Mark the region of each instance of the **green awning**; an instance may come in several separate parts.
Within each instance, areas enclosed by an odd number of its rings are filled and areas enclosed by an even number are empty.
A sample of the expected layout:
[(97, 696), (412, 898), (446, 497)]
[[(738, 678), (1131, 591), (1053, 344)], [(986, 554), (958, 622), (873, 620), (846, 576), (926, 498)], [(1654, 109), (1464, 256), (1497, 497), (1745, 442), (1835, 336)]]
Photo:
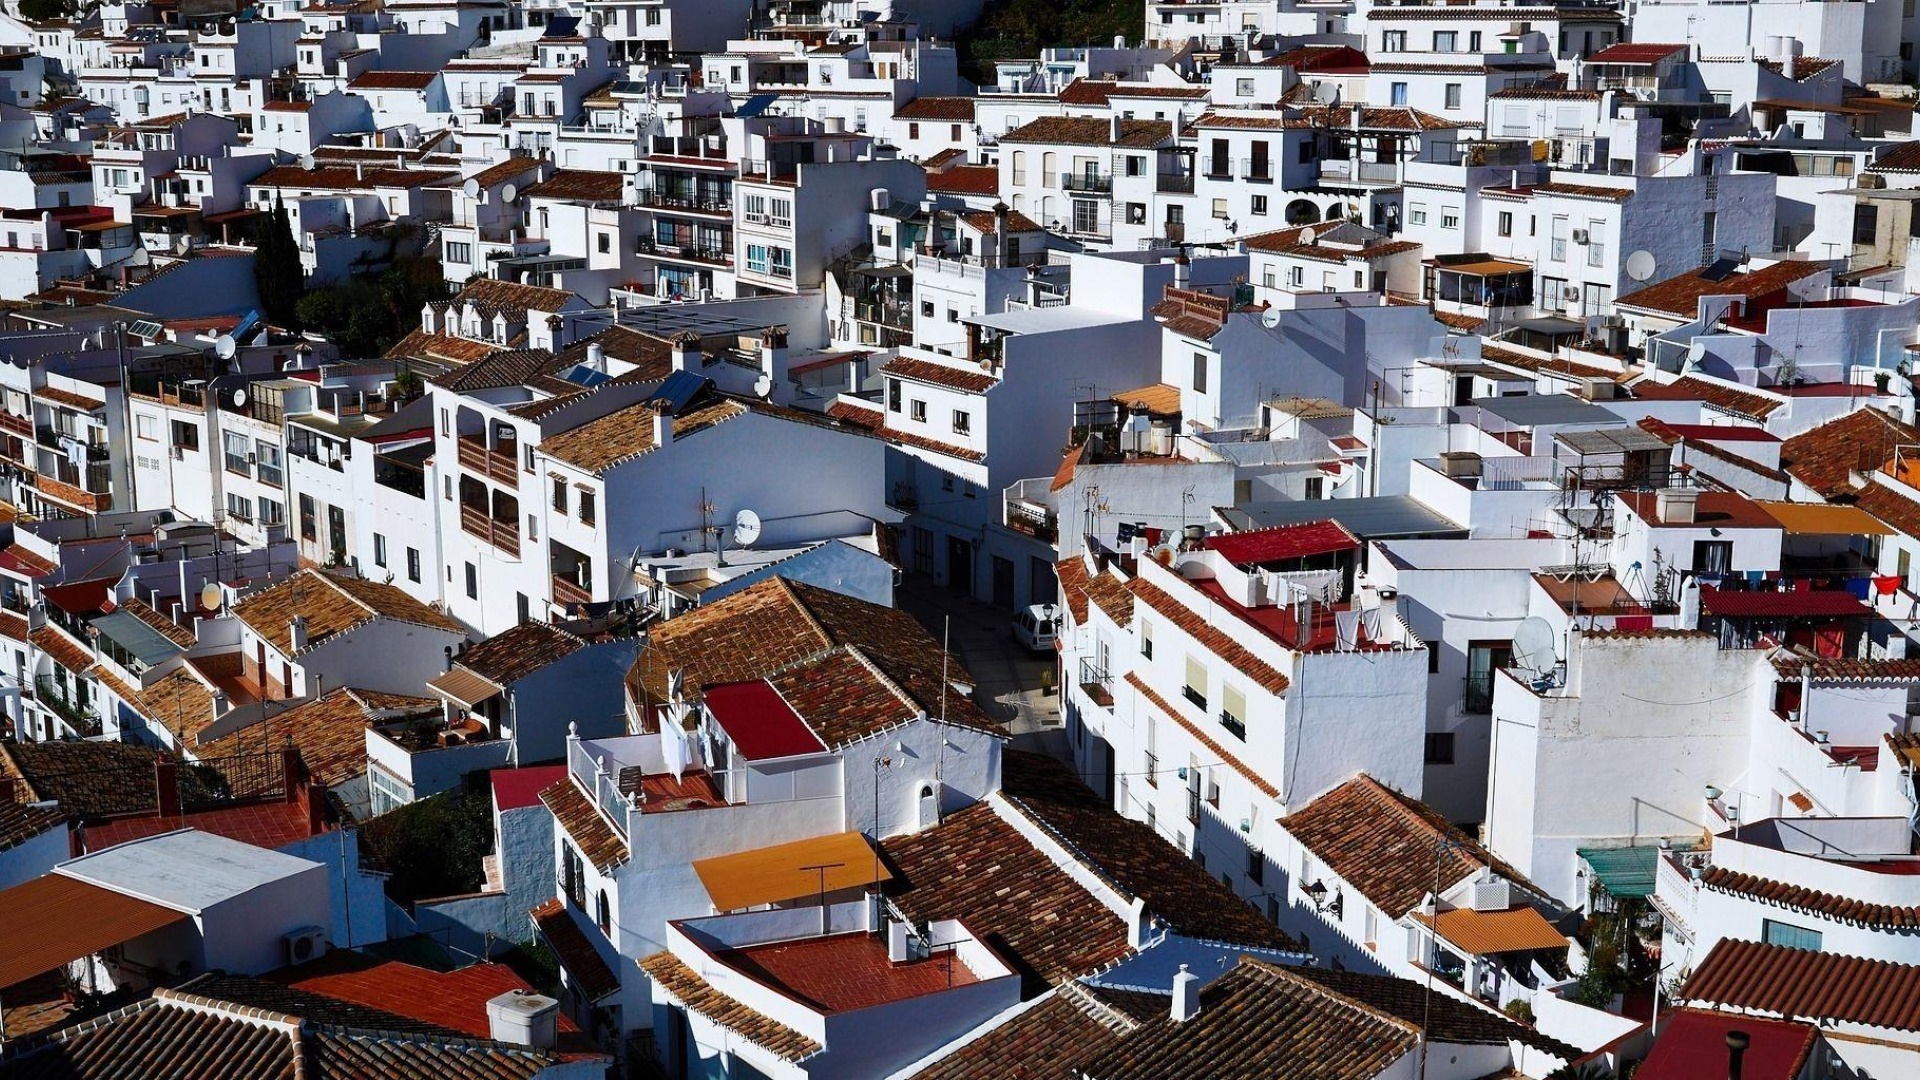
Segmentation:
[(1655, 891), (1657, 861), (1661, 852), (1657, 846), (1648, 845), (1623, 848), (1579, 849), (1577, 853), (1586, 862), (1607, 892), (1617, 898), (1645, 898)]

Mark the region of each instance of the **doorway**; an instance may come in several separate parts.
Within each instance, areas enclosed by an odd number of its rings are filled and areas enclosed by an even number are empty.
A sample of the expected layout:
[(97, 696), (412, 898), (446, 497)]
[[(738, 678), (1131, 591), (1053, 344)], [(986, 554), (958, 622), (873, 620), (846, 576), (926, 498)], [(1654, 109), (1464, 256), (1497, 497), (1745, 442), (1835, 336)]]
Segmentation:
[(948, 583), (955, 592), (971, 595), (973, 584), (972, 544), (962, 538), (948, 536)]

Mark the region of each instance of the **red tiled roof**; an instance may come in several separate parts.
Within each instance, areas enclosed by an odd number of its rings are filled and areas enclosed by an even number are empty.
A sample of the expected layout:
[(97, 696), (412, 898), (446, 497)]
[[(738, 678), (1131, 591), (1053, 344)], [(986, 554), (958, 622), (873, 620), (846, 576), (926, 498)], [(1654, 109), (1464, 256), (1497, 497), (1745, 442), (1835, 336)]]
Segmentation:
[(1904, 1031), (1920, 1031), (1920, 966), (1723, 938), (1699, 965), (1678, 997), (1684, 1001), (1823, 1023), (1846, 1022)]
[(960, 165), (937, 171), (929, 171), (927, 175), (927, 186), (929, 191), (965, 195), (996, 195), (999, 189), (999, 175), (997, 167)]
[(965, 368), (926, 360), (898, 357), (882, 367), (880, 373), (972, 393), (981, 393), (998, 384), (999, 379), (974, 367)]
[(1798, 1080), (1819, 1038), (1819, 1031), (1811, 1025), (1682, 1008), (1662, 1019), (1658, 1039), (1649, 1055), (1634, 1073), (1636, 1080), (1694, 1080), (1726, 1074), (1728, 1062), (1727, 1036), (1735, 1030), (1745, 1033), (1750, 1041), (1742, 1059), (1741, 1080)]
[(1747, 388), (1734, 386), (1694, 376), (1685, 376), (1670, 383), (1661, 384), (1642, 379), (1631, 386), (1633, 397), (1644, 400), (1677, 400), (1698, 401), (1745, 417), (1764, 419), (1786, 404), (1782, 400)]
[(277, 799), (242, 806), (191, 812), (177, 816), (161, 816), (158, 812), (136, 817), (118, 818), (88, 827), (85, 834), (87, 850), (96, 851), (133, 840), (172, 831), (184, 827), (221, 836), (267, 850), (276, 850), (317, 835), (306, 805)]
[(1642, 288), (1615, 299), (1616, 305), (1658, 311), (1690, 319), (1697, 316), (1699, 299), (1710, 296), (1732, 296), (1754, 300), (1785, 289), (1791, 284), (1827, 268), (1818, 262), (1787, 260), (1754, 270), (1737, 272), (1716, 281), (1703, 276), (1704, 266)]
[[(451, 971), (437, 971), (394, 960), (380, 960), (345, 951), (335, 951), (319, 960), (273, 973), (270, 978), (291, 988), (373, 1008), (487, 1040), (492, 1037), (486, 1001), (511, 992), (532, 992), (534, 988), (508, 966), (484, 961)], [(557, 1021), (563, 1042), (580, 1028), (563, 1010)]]
[(896, 109), (895, 120), (963, 122), (971, 123), (975, 115), (976, 98), (960, 96), (921, 96)]
[(570, 779), (563, 779), (541, 792), (540, 799), (555, 816), (556, 823), (573, 842), (584, 859), (601, 871), (606, 871), (625, 861), (629, 854), (625, 843)]
[(1361, 543), (1337, 521), (1329, 520), (1311, 522), (1211, 536), (1205, 542), (1206, 547), (1217, 552), (1230, 563), (1237, 566), (1299, 559), (1357, 549)]
[(1700, 589), (1701, 612), (1723, 617), (1742, 618), (1825, 618), (1868, 617), (1873, 610), (1844, 590), (1773, 591), (1727, 590), (1703, 585)]
[(1684, 44), (1666, 44), (1631, 42), (1618, 42), (1586, 58), (1589, 64), (1650, 65), (1689, 48)]
[(1864, 901), (1714, 866), (1699, 879), (1703, 887), (1726, 893), (1741, 895), (1783, 908), (1825, 916), (1834, 920), (1865, 927), (1900, 929), (1910, 931), (1920, 927), (1920, 907), (1887, 905)]
[[(1275, 694), (1284, 692), (1290, 684), (1288, 676), (1277, 668), (1258, 657), (1235, 639), (1234, 634), (1213, 625), (1204, 617), (1152, 583), (1136, 576), (1127, 586), (1139, 601), (1183, 631), (1242, 675)], [(1236, 624), (1235, 632), (1247, 632)]]
[(1851, 474), (1855, 471), (1873, 471), (1893, 462), (1897, 446), (1920, 443), (1920, 430), (1904, 423), (1869, 405), (1787, 439), (1781, 447), (1780, 461), (1785, 471), (1822, 497), (1833, 498), (1851, 493)]
[(530, 915), (541, 935), (553, 949), (576, 986), (589, 1002), (597, 1002), (620, 989), (620, 979), (591, 944), (565, 907), (565, 902), (556, 897), (531, 910)]
[(373, 70), (364, 72), (354, 78), (347, 86), (352, 90), (426, 90), (441, 74), (436, 71), (407, 71)]

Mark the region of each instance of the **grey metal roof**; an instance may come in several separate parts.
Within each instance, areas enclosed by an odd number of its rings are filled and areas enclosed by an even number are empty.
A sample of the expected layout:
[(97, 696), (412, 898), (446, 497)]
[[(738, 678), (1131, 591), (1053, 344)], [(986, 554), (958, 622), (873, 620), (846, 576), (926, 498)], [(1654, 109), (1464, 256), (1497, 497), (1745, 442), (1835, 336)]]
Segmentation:
[(206, 832), (188, 829), (136, 839), (71, 860), (53, 871), (191, 914), (199, 914), (216, 905), (276, 881), (322, 868), (321, 864)]
[(1467, 527), (1444, 517), (1407, 494), (1346, 499), (1300, 500), (1250, 503), (1231, 508), (1217, 508), (1215, 514), (1238, 530), (1266, 528), (1332, 519), (1361, 539), (1466, 534)]
[(185, 650), (137, 616), (125, 611), (117, 611), (95, 618), (91, 625), (104, 637), (111, 639), (142, 663), (150, 667), (172, 658)]
[(1622, 422), (1622, 417), (1598, 405), (1565, 394), (1534, 394), (1519, 396), (1475, 398), (1470, 404), (1519, 427), (1527, 427), (1582, 424), (1598, 426)]
[(1608, 428), (1562, 432), (1554, 434), (1554, 440), (1581, 455), (1617, 454), (1665, 449), (1669, 444), (1644, 429), (1633, 426)]

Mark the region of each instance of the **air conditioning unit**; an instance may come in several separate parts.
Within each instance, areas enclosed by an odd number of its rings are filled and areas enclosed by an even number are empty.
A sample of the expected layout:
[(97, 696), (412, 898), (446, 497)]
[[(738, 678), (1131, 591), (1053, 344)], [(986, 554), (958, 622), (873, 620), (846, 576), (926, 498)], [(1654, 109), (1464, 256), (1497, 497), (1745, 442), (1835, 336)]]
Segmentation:
[(1565, 300), (1573, 301), (1580, 299), (1581, 294), (1579, 287), (1569, 286), (1564, 289), (1562, 295)]
[(1589, 230), (1583, 229), (1575, 229), (1572, 233), (1572, 239), (1575, 244), (1580, 245), (1588, 245), (1590, 241), (1590, 235)]
[(288, 965), (295, 965), (315, 960), (326, 952), (325, 932), (321, 927), (307, 926), (282, 934), (283, 954)]

